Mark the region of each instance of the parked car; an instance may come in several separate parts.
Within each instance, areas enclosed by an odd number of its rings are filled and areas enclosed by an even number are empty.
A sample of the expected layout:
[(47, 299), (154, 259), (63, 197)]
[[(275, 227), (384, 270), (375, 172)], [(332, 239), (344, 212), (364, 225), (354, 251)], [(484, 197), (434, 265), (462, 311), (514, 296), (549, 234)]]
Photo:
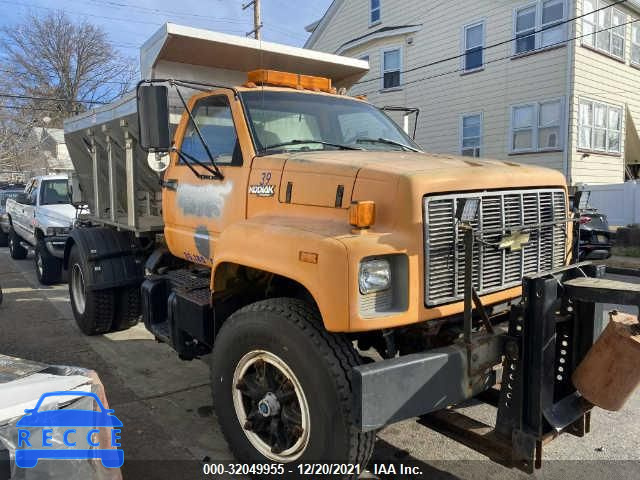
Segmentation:
[(6, 212), (9, 218), (9, 248), (12, 259), (26, 259), (29, 247), (33, 247), (35, 251), (34, 258), (38, 280), (43, 284), (52, 284), (60, 281), (62, 273), (62, 261), (65, 243), (76, 217), (76, 209), (71, 203), (69, 183), (67, 176), (62, 175), (38, 176), (29, 181), (23, 193), (6, 201)]
[(589, 204), (590, 195), (590, 191), (581, 191), (576, 199), (579, 215), (580, 213), (579, 256), (579, 260), (593, 260), (606, 259), (611, 256), (612, 240), (612, 233), (609, 229), (608, 217)]
[(0, 247), (6, 247), (8, 244), (9, 222), (6, 212), (6, 201), (10, 198), (15, 198), (24, 191), (25, 184), (16, 184), (6, 183), (1, 185), (0, 186)]

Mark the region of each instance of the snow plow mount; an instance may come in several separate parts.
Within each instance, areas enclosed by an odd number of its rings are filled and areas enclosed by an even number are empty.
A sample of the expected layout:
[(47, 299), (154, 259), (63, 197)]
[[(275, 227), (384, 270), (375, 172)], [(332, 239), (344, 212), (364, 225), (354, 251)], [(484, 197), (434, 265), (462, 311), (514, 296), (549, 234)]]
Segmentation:
[(419, 422), (487, 456), (498, 463), (530, 473), (542, 466), (542, 446), (565, 432), (582, 438), (590, 429), (590, 412), (592, 405), (577, 392), (571, 381), (572, 374), (590, 349), (602, 329), (601, 319), (596, 318), (596, 303), (618, 303), (628, 305), (640, 305), (640, 293), (635, 285), (604, 279), (605, 267), (586, 263), (573, 265), (554, 271), (524, 278), (522, 302), (511, 309), (508, 331), (504, 338), (501, 388), (492, 388), (480, 394), (477, 398), (498, 408), (495, 426), (486, 425), (453, 409), (446, 409), (421, 416)]

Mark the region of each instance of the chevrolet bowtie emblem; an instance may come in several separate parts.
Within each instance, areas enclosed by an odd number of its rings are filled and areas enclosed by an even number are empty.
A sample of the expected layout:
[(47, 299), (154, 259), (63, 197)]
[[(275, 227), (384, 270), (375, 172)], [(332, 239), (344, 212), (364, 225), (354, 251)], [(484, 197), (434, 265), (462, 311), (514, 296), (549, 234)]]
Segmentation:
[(502, 237), (498, 245), (498, 249), (503, 250), (514, 251), (518, 251), (522, 250), (523, 246), (529, 243), (530, 239), (530, 234), (526, 232), (515, 231), (510, 234)]

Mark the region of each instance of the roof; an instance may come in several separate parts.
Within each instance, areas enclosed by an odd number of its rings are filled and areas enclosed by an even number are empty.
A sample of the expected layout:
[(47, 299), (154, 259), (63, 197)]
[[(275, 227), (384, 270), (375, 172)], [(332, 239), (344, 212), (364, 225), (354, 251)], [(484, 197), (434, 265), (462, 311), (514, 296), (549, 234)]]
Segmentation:
[(340, 54), (347, 50), (368, 42), (372, 40), (390, 36), (399, 35), (416, 32), (422, 28), (422, 24), (411, 24), (413, 25), (390, 26), (381, 28), (350, 40), (342, 44), (336, 49), (336, 53)]
[[(182, 78), (187, 75), (199, 76), (198, 80), (202, 80), (202, 67), (229, 72), (241, 72), (244, 79), (247, 72), (261, 68), (292, 72), (331, 78), (334, 84), (339, 87), (349, 87), (368, 72), (368, 63), (356, 59), (269, 42), (184, 26), (171, 23), (166, 23), (143, 44), (140, 55), (142, 78), (154, 78), (159, 69), (167, 75), (167, 68), (158, 69), (159, 62), (173, 67), (173, 78)], [(197, 78), (185, 78), (192, 81)], [(220, 80), (214, 78), (209, 81)]]
[(305, 31), (310, 32), (310, 33), (314, 31), (320, 22), (321, 20), (320, 18), (312, 23), (304, 27), (305, 29)]
[(37, 179), (41, 181), (46, 180), (68, 180), (68, 176), (65, 174), (58, 174), (54, 175), (47, 175), (34, 177)]
[(304, 48), (312, 49), (315, 42), (324, 30), (333, 17), (337, 12), (342, 4), (343, 4), (344, 0), (333, 0), (323, 16), (318, 22), (313, 31), (305, 43)]
[(56, 143), (61, 144), (65, 143), (64, 136), (64, 131), (63, 129), (53, 128), (43, 128), (43, 135), (47, 135), (53, 139)]

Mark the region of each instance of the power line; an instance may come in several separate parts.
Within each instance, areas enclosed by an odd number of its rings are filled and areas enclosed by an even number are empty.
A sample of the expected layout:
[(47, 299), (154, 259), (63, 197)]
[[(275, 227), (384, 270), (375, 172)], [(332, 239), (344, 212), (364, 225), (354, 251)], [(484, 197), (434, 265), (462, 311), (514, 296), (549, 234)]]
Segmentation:
[[(636, 19), (628, 22), (599, 30), (586, 34), (584, 34), (554, 43), (551, 44), (539, 49), (533, 50), (527, 53), (535, 53), (550, 48), (568, 43), (592, 35), (628, 25), (638, 22), (640, 19)], [(456, 68), (458, 69), (448, 71), (414, 80), (403, 83), (402, 86), (410, 85), (416, 83), (441, 77), (448, 75), (465, 71), (465, 68)], [(508, 56), (500, 57), (483, 63), (485, 65), (513, 58), (513, 55), (506, 55)], [(377, 92), (375, 91), (364, 93), (365, 96)]]
[[(7, 73), (15, 75), (24, 76), (31, 76), (35, 77), (38, 75), (27, 72), (24, 72), (4, 69), (0, 69), (0, 72)], [(104, 84), (128, 85), (131, 83), (135, 83), (135, 81), (129, 82), (123, 81), (107, 80), (106, 80), (99, 83)]]
[(0, 108), (17, 110), (30, 111), (40, 111), (53, 112), (60, 113), (61, 111), (57, 109), (51, 108), (29, 107), (22, 106), (8, 105), (0, 105)]
[(84, 104), (82, 103), (91, 104), (105, 105), (110, 102), (95, 101), (91, 100), (73, 100), (61, 98), (49, 97), (41, 97), (25, 95), (21, 95), (5, 93), (0, 93), (0, 97), (6, 98), (10, 98), (26, 100), (47, 101), (54, 101)]
[[(512, 37), (512, 38), (495, 43), (482, 48), (483, 52), (487, 50), (515, 42), (520, 39), (526, 38), (571, 22), (612, 7), (626, 2), (629, 0), (619, 0), (614, 3), (610, 4), (587, 13), (585, 13), (557, 23), (543, 27), (531, 34)], [(466, 52), (417, 66), (411, 68), (400, 72), (401, 73), (410, 73), (417, 70), (433, 66), (450, 61), (466, 57)], [(383, 79), (383, 76), (378, 76), (373, 78), (360, 81), (355, 83), (353, 86)], [(616, 25), (614, 29), (623, 25)]]
[[(95, 14), (66, 9), (62, 9), (65, 13), (79, 15), (89, 18), (93, 18), (111, 20), (120, 22), (133, 23), (148, 25), (159, 27), (164, 24), (163, 22), (157, 23), (159, 22), (139, 20), (128, 18), (121, 18)], [(61, 9), (58, 9), (41, 5), (4, 0), (0, 0), (0, 3), (9, 4), (13, 6), (18, 5), (23, 7), (40, 9), (44, 9), (52, 11), (58, 11)], [(230, 32), (241, 33), (239, 30), (230, 30)]]

